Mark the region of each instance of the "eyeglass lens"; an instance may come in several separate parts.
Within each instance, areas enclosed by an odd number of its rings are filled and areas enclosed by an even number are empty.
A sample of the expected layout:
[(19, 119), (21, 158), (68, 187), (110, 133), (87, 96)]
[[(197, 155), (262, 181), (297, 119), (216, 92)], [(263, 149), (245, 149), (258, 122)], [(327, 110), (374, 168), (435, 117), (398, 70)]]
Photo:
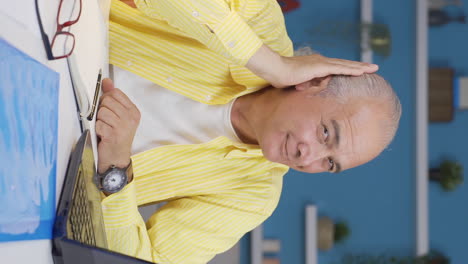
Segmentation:
[(75, 44), (75, 40), (74, 35), (71, 34), (67, 32), (58, 32), (54, 37), (51, 44), (52, 53), (53, 53), (55, 57), (69, 56), (73, 51), (74, 49)]
[(74, 36), (70, 32), (68, 27), (76, 23), (80, 17), (82, 8), (81, 4), (81, 0), (62, 0), (60, 3), (58, 12), (57, 17), (57, 31), (51, 43), (52, 52), (56, 58), (69, 56), (73, 52), (75, 44), (75, 40)]
[(76, 23), (80, 15), (82, 7), (81, 6), (81, 1), (79, 0), (62, 0), (59, 7), (57, 20), (59, 27), (62, 26), (64, 27)]

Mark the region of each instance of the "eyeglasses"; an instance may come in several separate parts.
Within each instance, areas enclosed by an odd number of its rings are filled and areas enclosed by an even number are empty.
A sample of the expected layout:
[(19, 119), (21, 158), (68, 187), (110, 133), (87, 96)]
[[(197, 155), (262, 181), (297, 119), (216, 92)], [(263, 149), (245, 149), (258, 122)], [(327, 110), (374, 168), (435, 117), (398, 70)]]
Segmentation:
[(38, 0), (35, 0), (35, 4), (38, 21), (44, 46), (49, 60), (55, 60), (69, 57), (73, 52), (75, 45), (75, 36), (67, 30), (71, 26), (77, 23), (81, 15), (82, 5), (82, 0), (60, 0), (56, 21), (57, 24), (54, 36), (51, 43), (47, 34), (45, 33), (39, 10)]

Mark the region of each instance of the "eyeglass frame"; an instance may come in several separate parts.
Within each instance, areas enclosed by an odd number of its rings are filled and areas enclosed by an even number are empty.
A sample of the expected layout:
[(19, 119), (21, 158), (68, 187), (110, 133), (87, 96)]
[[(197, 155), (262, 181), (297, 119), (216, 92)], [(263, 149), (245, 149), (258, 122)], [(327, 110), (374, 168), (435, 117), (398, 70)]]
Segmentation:
[[(48, 60), (56, 60), (69, 57), (73, 53), (75, 45), (75, 36), (71, 33), (67, 31), (63, 31), (63, 29), (71, 26), (77, 23), (80, 18), (82, 9), (82, 0), (79, 0), (80, 5), (80, 9), (78, 15), (76, 19), (71, 21), (68, 21), (62, 24), (59, 23), (59, 17), (63, 2), (63, 0), (60, 0), (59, 6), (56, 19), (57, 25), (55, 33), (51, 44), (48, 36), (45, 32), (43, 27), (42, 20), (40, 14), (38, 0), (35, 0), (35, 7), (39, 26), (41, 33), (42, 40), (45, 48)], [(52, 51), (52, 48), (57, 36), (64, 35), (73, 39), (73, 44), (71, 50), (67, 54), (60, 56), (55, 57)]]

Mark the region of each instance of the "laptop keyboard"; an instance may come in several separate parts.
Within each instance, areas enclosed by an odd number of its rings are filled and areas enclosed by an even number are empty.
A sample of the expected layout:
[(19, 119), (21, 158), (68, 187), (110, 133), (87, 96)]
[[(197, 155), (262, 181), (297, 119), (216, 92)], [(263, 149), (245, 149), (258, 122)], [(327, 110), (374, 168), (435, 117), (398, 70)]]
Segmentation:
[(70, 214), (71, 238), (78, 241), (89, 245), (96, 246), (96, 240), (92, 222), (88, 196), (87, 194), (85, 181), (83, 177), (83, 170), (82, 166), (80, 166), (77, 177), (77, 180), (73, 196)]

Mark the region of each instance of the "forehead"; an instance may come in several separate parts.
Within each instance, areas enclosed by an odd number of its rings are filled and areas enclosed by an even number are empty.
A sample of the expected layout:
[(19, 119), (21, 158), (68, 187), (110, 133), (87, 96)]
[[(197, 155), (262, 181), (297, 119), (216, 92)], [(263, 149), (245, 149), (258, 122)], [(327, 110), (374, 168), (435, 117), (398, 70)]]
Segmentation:
[(333, 154), (335, 159), (340, 163), (344, 170), (361, 165), (373, 159), (382, 151), (384, 144), (382, 139), (383, 129), (380, 121), (383, 117), (383, 113), (375, 103), (358, 102), (357, 104), (347, 105), (341, 113), (337, 112), (323, 119), (336, 120), (340, 131), (333, 131), (333, 133), (340, 132), (340, 143)]
[(344, 104), (340, 102), (337, 98), (329, 96), (328, 97), (318, 94), (302, 93), (298, 92), (288, 100), (285, 100), (287, 104), (289, 109), (295, 109), (301, 111), (305, 114), (310, 115), (332, 115), (330, 114), (337, 115), (344, 114), (344, 112), (349, 112), (354, 106), (348, 104)]

